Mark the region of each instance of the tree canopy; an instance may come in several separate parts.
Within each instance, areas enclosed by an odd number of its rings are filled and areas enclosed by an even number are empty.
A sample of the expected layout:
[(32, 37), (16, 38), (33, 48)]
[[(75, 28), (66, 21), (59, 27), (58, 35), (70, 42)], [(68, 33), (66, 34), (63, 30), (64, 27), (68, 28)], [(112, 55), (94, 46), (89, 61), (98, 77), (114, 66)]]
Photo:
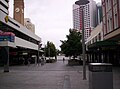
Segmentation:
[(81, 33), (74, 29), (69, 29), (69, 35), (66, 35), (67, 40), (62, 41), (61, 39), (61, 41), (62, 43), (60, 47), (63, 54), (65, 54), (65, 56), (71, 56), (69, 57), (73, 56), (74, 58), (81, 54), (82, 52), (82, 45), (81, 40), (82, 36)]
[(46, 46), (45, 47), (45, 56), (48, 57), (55, 57), (56, 55), (56, 48), (54, 44), (53, 43), (48, 41)]

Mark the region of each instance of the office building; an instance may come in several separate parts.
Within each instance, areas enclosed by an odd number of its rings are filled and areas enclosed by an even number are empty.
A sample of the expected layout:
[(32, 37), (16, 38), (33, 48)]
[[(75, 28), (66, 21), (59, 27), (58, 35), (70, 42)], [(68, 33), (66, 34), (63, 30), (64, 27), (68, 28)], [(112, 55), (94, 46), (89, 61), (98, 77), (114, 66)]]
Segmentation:
[[(90, 35), (91, 31), (96, 25), (96, 18), (95, 20), (96, 12), (96, 2), (92, 0), (90, 0), (90, 3), (85, 5), (84, 10), (84, 21), (85, 35), (85, 42), (86, 40)], [(73, 7), (73, 28), (75, 29), (79, 29), (81, 33), (82, 27), (82, 14), (81, 7), (77, 5), (74, 4)]]

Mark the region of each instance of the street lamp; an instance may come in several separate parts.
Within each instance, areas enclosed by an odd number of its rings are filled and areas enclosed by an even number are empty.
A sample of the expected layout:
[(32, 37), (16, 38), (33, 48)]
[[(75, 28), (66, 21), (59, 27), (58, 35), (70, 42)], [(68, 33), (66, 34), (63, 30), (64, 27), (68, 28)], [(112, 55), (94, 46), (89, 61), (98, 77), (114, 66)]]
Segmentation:
[(78, 0), (80, 1), (76, 1), (75, 4), (80, 6), (81, 7), (81, 11), (80, 9), (78, 10), (82, 12), (82, 51), (83, 65), (83, 80), (86, 80), (86, 66), (85, 53), (85, 45), (84, 32), (84, 12), (83, 8), (84, 10), (84, 5), (88, 4), (90, 2), (87, 0)]

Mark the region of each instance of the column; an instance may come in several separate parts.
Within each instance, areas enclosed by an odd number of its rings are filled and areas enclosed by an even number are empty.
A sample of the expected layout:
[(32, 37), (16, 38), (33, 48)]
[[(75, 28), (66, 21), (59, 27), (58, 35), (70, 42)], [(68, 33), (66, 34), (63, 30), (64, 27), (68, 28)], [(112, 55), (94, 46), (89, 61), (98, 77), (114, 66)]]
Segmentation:
[(9, 72), (9, 47), (7, 45), (6, 47), (2, 47), (1, 51), (2, 53), (2, 58), (4, 61), (4, 72)]

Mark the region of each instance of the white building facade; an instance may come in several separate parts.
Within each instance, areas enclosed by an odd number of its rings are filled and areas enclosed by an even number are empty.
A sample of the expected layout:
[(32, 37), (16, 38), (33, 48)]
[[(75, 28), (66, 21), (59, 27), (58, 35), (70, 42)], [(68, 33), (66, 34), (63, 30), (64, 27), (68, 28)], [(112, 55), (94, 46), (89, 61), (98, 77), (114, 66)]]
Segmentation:
[[(17, 21), (10, 17), (9, 14), (8, 7), (9, 9), (9, 0), (0, 0), (0, 30), (1, 34), (5, 33), (6, 32), (10, 33), (9, 32), (14, 34), (14, 40), (12, 43), (11, 41), (7, 39), (8, 40), (0, 40), (0, 52), (6, 52), (2, 54), (3, 55), (1, 56), (6, 58), (1, 58), (4, 60), (6, 60), (6, 63), (3, 64), (8, 67), (4, 69), (7, 69), (7, 73), (9, 71), (9, 67), (8, 69), (9, 63), (9, 58), (12, 59), (16, 56), (17, 56), (17, 57), (16, 61), (18, 58), (18, 61), (21, 55), (22, 57), (24, 53), (27, 53), (26, 57), (27, 56), (36, 55), (38, 59), (39, 54), (39, 50), (40, 46), (41, 38), (34, 33), (29, 30), (24, 26)], [(9, 34), (9, 37), (11, 40), (10, 36)], [(7, 57), (5, 57), (6, 55)]]

